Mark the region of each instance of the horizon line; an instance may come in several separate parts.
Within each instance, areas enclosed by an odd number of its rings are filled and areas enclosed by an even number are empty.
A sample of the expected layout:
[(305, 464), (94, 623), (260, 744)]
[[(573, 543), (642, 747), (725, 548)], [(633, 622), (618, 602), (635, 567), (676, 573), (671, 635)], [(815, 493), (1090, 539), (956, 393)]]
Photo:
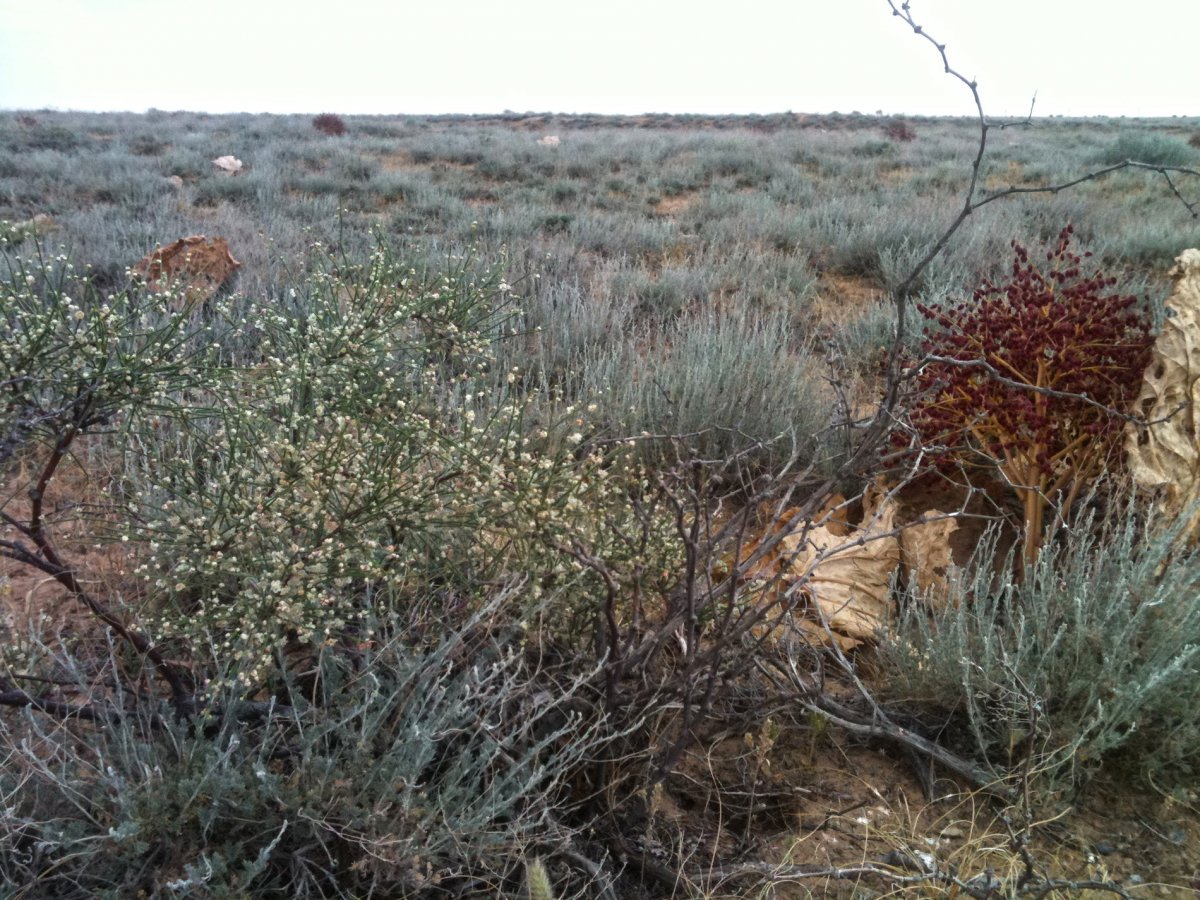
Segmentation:
[[(767, 112), (644, 111), (635, 113), (629, 112), (567, 111), (534, 110), (411, 112), (402, 111), (341, 113), (330, 109), (280, 112), (265, 110), (228, 110), (216, 112), (200, 109), (166, 109), (152, 106), (141, 110), (65, 108), (51, 106), (31, 107), (0, 106), (0, 113), (17, 114), (163, 115), (256, 116), (300, 117), (333, 114), (345, 118), (493, 118), (519, 120), (533, 118), (585, 117), (619, 119), (633, 119), (646, 117), (731, 119), (736, 118), (777, 118), (790, 117), (798, 119), (842, 117), (873, 119), (899, 118), (980, 121), (977, 113), (937, 113), (836, 110), (824, 112), (798, 112), (790, 109)], [(1198, 114), (1178, 113), (1156, 115), (1125, 113), (1062, 113), (1011, 115), (985, 115), (985, 121), (1033, 121), (1049, 119), (1125, 119), (1144, 120), (1167, 119), (1200, 119)]]

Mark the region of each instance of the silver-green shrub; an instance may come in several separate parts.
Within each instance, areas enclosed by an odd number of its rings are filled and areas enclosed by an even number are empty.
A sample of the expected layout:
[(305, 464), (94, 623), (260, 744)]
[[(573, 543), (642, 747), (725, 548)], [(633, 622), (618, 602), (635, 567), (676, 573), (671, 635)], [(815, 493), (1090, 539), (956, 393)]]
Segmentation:
[(1023, 581), (1012, 577), (1012, 559), (997, 557), (996, 534), (986, 539), (946, 605), (933, 614), (915, 597), (879, 649), (887, 697), (959, 714), (962, 742), (995, 765), (999, 777), (1011, 775), (1017, 762), (1027, 763), (1045, 784), (1062, 785), (1085, 780), (1105, 759), (1166, 776), (1194, 771), (1200, 737), (1200, 550), (1181, 547), (1178, 528), (1147, 521), (1133, 502), (1122, 505), (1104, 522), (1085, 521), (1054, 536)]
[(165, 897), (366, 897), (497, 896), (504, 879), (517, 880), (524, 847), (570, 836), (558, 821), (562, 784), (577, 764), (601, 744), (603, 719), (580, 700), (590, 670), (560, 671), (529, 663), (522, 631), (498, 616), (500, 604), (492, 603), (454, 631), (423, 643), (405, 635), (362, 648), (358, 656), (323, 652), (308, 673), (285, 668), (279, 675), (293, 702), (244, 703), (236, 691), (222, 691), (209, 697), (209, 712), (194, 722), (129, 715), (98, 726), (67, 725), (31, 711), (9, 721), (0, 746), (0, 895), (84, 898)]
[[(825, 464), (830, 451), (827, 430), (836, 414), (833, 393), (822, 379), (819, 362), (805, 338), (797, 337), (785, 312), (758, 315), (746, 311), (714, 312), (679, 319), (660, 334), (635, 333), (621, 346), (581, 358), (579, 366), (583, 392), (602, 396), (604, 408), (630, 433), (672, 438), (672, 450), (682, 447), (695, 458), (718, 462), (742, 455), (762, 466), (779, 465), (798, 459), (803, 464)], [(664, 442), (646, 441), (643, 446), (652, 458)], [(647, 352), (652, 342), (658, 349)]]
[(1197, 152), (1183, 140), (1158, 132), (1147, 130), (1132, 131), (1124, 131), (1107, 147), (1097, 153), (1095, 157), (1096, 162), (1108, 165), (1118, 164), (1129, 160), (1151, 165), (1188, 166), (1196, 162)]

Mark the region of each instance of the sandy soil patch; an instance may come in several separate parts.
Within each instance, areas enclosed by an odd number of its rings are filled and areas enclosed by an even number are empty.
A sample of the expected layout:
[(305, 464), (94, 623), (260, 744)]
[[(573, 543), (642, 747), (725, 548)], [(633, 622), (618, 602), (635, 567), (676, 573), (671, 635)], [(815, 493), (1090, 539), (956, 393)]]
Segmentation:
[(694, 205), (697, 195), (695, 191), (680, 194), (662, 198), (655, 203), (652, 208), (653, 213), (657, 216), (671, 218), (676, 217), (686, 212)]

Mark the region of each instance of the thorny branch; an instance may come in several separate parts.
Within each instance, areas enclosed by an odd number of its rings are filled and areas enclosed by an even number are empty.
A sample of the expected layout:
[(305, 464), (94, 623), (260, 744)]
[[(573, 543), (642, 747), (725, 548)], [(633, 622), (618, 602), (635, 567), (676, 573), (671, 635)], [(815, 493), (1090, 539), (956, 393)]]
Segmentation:
[(908, 1), (886, 0), (893, 16), (901, 18), (914, 33), (933, 45), (940, 56), (945, 73), (962, 83), (970, 91), (979, 125), (979, 140), (971, 166), (970, 180), (960, 209), (949, 225), (893, 292), (896, 320), (896, 334), (886, 360), (884, 395), (862, 441), (846, 467), (851, 470), (861, 465), (885, 440), (901, 395), (901, 386), (905, 379), (903, 370), (904, 344), (907, 335), (908, 305), (915, 286), (928, 265), (940, 254), (967, 219), (978, 209), (1003, 198), (1023, 194), (1053, 194), (1125, 169), (1138, 169), (1161, 174), (1176, 197), (1193, 218), (1200, 218), (1200, 200), (1188, 201), (1179, 190), (1171, 174), (1200, 177), (1200, 170), (1128, 160), (1099, 169), (1062, 183), (1038, 186), (1012, 186), (980, 197), (977, 192), (990, 129), (1032, 124), (1033, 104), (1025, 120), (1000, 123), (991, 121), (985, 113), (977, 82), (965, 76), (950, 64), (945, 45), (934, 38), (915, 20)]
[(971, 204), (972, 211), (1005, 197), (1021, 194), (1055, 194), (1083, 183), (1101, 178), (1118, 171), (1132, 169), (1156, 172), (1163, 176), (1172, 192), (1193, 218), (1200, 218), (1200, 200), (1190, 202), (1184, 197), (1171, 177), (1171, 173), (1200, 177), (1200, 171), (1186, 167), (1161, 165), (1142, 162), (1134, 160), (1126, 160), (1088, 173), (1072, 180), (1052, 185), (1010, 186), (989, 194)]
[(1188, 406), (1190, 399), (1181, 401), (1171, 412), (1156, 419), (1149, 420), (1141, 416), (1124, 412), (1095, 400), (1084, 393), (1067, 392), (1014, 379), (1003, 374), (985, 359), (971, 359), (965, 360), (933, 354), (924, 354), (919, 361), (921, 365), (933, 362), (961, 368), (978, 368), (986, 372), (989, 379), (1011, 388), (1058, 399), (1076, 401), (1100, 410), (1110, 416), (1141, 427), (1164, 423), (1172, 419)]

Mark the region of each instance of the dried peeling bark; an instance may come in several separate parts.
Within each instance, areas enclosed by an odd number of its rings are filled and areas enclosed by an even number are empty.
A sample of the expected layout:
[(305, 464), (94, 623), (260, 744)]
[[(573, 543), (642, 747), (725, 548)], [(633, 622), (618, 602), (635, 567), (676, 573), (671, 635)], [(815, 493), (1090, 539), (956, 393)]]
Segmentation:
[(1195, 536), (1200, 528), (1200, 448), (1197, 443), (1196, 408), (1200, 393), (1200, 250), (1188, 249), (1179, 256), (1171, 274), (1176, 280), (1174, 291), (1167, 303), (1167, 317), (1154, 346), (1135, 410), (1149, 424), (1128, 426), (1126, 441), (1128, 464), (1135, 483), (1156, 492), (1161, 513), (1172, 520), (1181, 514), (1189, 514), (1188, 534)]

